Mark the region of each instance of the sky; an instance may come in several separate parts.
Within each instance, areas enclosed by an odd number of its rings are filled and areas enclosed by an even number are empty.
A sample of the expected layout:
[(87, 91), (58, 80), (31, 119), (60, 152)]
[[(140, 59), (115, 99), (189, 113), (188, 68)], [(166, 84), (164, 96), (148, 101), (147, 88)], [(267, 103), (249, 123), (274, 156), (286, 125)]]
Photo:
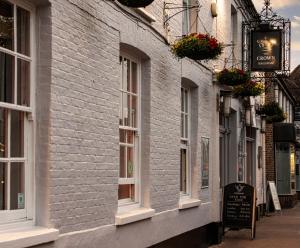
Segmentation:
[[(291, 20), (292, 24), (292, 46), (291, 65), (291, 69), (293, 69), (298, 65), (300, 64), (300, 0), (271, 0), (271, 6), (273, 9), (273, 11), (282, 16)], [(265, 0), (252, 0), (255, 5), (258, 12), (261, 12), (264, 1)]]

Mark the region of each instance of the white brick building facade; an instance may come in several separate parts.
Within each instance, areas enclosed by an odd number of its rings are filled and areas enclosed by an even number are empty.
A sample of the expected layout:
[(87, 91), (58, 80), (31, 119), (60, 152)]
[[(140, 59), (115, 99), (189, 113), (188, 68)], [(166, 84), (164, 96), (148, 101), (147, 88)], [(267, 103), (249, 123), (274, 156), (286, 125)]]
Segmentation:
[[(85, 1), (73, 0), (37, 0), (28, 2), (34, 7), (35, 55), (33, 72), (35, 105), (32, 115), (34, 126), (33, 187), (33, 225), (58, 230), (57, 240), (37, 247), (103, 248), (124, 247), (148, 247), (189, 231), (220, 221), (219, 117), (216, 95), (220, 92), (219, 85), (212, 82), (214, 64), (218, 68), (223, 67), (223, 59), (205, 64), (197, 63), (187, 59), (177, 60), (171, 52), (167, 40), (175, 40), (182, 32), (182, 14), (175, 15), (168, 23), (170, 31), (167, 37), (164, 25), (164, 1), (158, 0), (146, 8), (147, 14), (124, 7), (116, 2), (92, 0)], [(139, 152), (140, 152), (139, 191), (139, 209), (130, 212), (130, 216), (123, 215), (119, 219), (120, 223), (129, 223), (125, 225), (116, 225), (116, 216), (118, 216), (118, 188), (120, 155), (119, 138), (120, 73), (119, 57), (123, 52), (140, 60), (141, 70)], [(218, 0), (218, 18), (211, 17), (211, 0), (199, 0), (201, 6), (197, 23), (199, 33), (207, 31), (226, 44), (231, 43), (231, 3), (238, 10), (238, 25), (250, 14), (242, 13), (239, 7), (244, 5), (239, 1)], [(180, 194), (180, 167), (181, 85), (188, 85), (191, 89), (190, 161), (191, 171), (189, 198), (184, 201)], [(202, 138), (209, 138), (209, 186), (203, 189), (201, 180), (202, 162), (201, 154)], [(29, 231), (29, 238), (12, 241), (4, 241), (4, 247), (11, 247), (11, 242), (26, 246), (51, 241), (57, 233), (51, 229), (51, 235), (46, 233), (39, 241), (34, 232)], [(234, 99), (233, 107), (238, 112), (241, 103)], [(241, 43), (241, 26), (238, 26), (238, 44)], [(232, 48), (226, 48), (223, 56), (229, 56)], [(169, 16), (179, 10), (168, 10)], [(241, 44), (235, 49), (241, 55)], [(180, 0), (173, 0), (174, 4), (183, 4)], [(262, 183), (260, 178), (257, 183), (258, 188)]]

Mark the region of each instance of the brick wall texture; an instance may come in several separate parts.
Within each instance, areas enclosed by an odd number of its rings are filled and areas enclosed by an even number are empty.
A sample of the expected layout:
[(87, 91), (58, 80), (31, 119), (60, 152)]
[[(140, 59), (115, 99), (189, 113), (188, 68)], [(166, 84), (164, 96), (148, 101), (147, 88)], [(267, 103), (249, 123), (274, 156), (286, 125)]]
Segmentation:
[[(265, 143), (266, 149), (265, 157), (266, 161), (266, 180), (269, 181), (276, 181), (276, 177), (275, 158), (274, 152), (273, 131), (273, 124), (267, 124), (266, 127)], [(275, 95), (274, 86), (273, 82), (268, 82), (267, 80), (266, 85), (267, 90), (266, 93), (266, 103), (269, 103), (275, 101)]]
[[(37, 202), (44, 210), (38, 210), (38, 223), (59, 229), (64, 236), (58, 242), (48, 245), (51, 247), (144, 247), (198, 227), (219, 220), (219, 127), (216, 96), (219, 88), (212, 82), (212, 62), (201, 64), (187, 60), (178, 60), (171, 54), (163, 26), (163, 0), (157, 0), (145, 10), (156, 18), (156, 22), (151, 23), (144, 19), (134, 10), (122, 7), (113, 1), (91, 0), (84, 1), (76, 0), (45, 0), (46, 5), (37, 6), (38, 40), (39, 58), (38, 62), (39, 72), (37, 86), (37, 132), (40, 136), (37, 141), (36, 170), (40, 177), (37, 181)], [(157, 215), (152, 221), (142, 222), (118, 228), (114, 225), (118, 206), (119, 148), (119, 57), (121, 51), (140, 58), (142, 62), (142, 92), (141, 177), (142, 205), (155, 209)], [(193, 107), (194, 118), (192, 134), (192, 197), (203, 201), (199, 208), (178, 212), (180, 164), (180, 89), (182, 81), (193, 82), (193, 101), (199, 105)], [(230, 42), (230, 16), (231, 2), (227, 0), (217, 1), (224, 9), (219, 21), (212, 18), (210, 13), (211, 1), (201, 0), (199, 30), (210, 32), (226, 44)], [(201, 189), (201, 137), (208, 137), (210, 141), (210, 184), (208, 189)], [(174, 40), (181, 34), (182, 22), (182, 15), (176, 15), (170, 21), (169, 39)], [(81, 239), (68, 237), (75, 231), (81, 233)], [(142, 236), (136, 240), (127, 237), (137, 232)], [(86, 230), (92, 230), (96, 233), (83, 235)], [(180, 5), (181, 0), (175, 0), (171, 2)], [(155, 231), (159, 222), (161, 231)], [(231, 53), (226, 50), (224, 57)], [(177, 10), (169, 10), (172, 15)], [(239, 22), (243, 18), (239, 12)]]

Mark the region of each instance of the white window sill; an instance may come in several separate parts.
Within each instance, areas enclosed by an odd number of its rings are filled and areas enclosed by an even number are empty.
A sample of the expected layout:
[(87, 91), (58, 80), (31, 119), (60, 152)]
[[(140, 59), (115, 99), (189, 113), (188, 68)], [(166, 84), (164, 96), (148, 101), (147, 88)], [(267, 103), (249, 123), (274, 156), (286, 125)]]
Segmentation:
[(179, 208), (180, 210), (185, 209), (191, 208), (198, 207), (201, 205), (201, 200), (189, 198), (187, 199), (181, 199), (179, 202)]
[(155, 210), (154, 209), (146, 208), (137, 208), (139, 209), (132, 210), (124, 213), (118, 214), (115, 217), (115, 224), (118, 225), (123, 225), (138, 221), (150, 218), (154, 216), (155, 212)]
[(0, 232), (0, 247), (3, 248), (20, 248), (33, 246), (54, 241), (58, 238), (59, 232), (57, 229), (49, 229), (49, 228), (34, 226), (36, 227), (30, 226), (32, 227), (26, 227), (6, 230)]

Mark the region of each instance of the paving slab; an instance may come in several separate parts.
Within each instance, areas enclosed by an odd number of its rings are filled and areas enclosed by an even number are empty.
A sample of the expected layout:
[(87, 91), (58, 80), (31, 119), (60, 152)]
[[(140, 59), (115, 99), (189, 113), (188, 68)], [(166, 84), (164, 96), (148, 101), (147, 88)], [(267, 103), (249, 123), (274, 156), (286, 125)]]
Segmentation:
[(282, 213), (271, 214), (271, 216), (262, 218), (257, 222), (256, 237), (254, 241), (250, 239), (251, 234), (251, 230), (230, 231), (226, 232), (223, 244), (211, 247), (218, 248), (300, 248), (300, 203), (295, 208), (281, 211)]

